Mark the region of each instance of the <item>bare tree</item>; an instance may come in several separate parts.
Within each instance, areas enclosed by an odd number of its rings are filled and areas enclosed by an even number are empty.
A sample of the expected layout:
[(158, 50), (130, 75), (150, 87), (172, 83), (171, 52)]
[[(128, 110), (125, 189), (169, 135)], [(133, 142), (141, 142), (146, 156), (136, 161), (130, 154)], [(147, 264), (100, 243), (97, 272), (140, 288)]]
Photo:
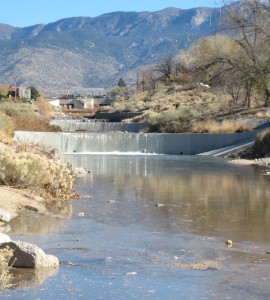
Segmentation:
[(161, 73), (160, 80), (170, 82), (174, 79), (177, 74), (177, 64), (174, 58), (170, 56), (165, 58), (156, 66), (156, 71), (159, 73)]
[(242, 55), (238, 57), (242, 62), (238, 61), (238, 65), (242, 65), (241, 74), (245, 78), (244, 82), (247, 89), (247, 102), (250, 97), (250, 91), (253, 87), (259, 92), (263, 93), (265, 98), (265, 106), (270, 107), (270, 89), (269, 85), (270, 69), (270, 54), (269, 50), (270, 46), (270, 2), (268, 2), (257, 0), (247, 0), (238, 2), (234, 1), (230, 1), (230, 5), (226, 7), (226, 12), (224, 22), (226, 26), (226, 30), (230, 30), (234, 32), (234, 40), (238, 45), (242, 51)]

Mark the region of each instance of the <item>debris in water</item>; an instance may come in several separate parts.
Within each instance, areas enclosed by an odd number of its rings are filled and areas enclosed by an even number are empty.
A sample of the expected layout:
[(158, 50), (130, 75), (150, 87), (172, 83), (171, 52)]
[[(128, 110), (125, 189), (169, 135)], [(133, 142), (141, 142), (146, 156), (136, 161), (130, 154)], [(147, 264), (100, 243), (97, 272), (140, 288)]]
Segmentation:
[(137, 272), (127, 272), (129, 273), (125, 273), (128, 275), (137, 275)]
[(158, 207), (163, 207), (164, 205), (165, 204), (157, 203), (154, 205)]
[(231, 240), (227, 240), (226, 243), (226, 244), (228, 247), (232, 247), (232, 241)]

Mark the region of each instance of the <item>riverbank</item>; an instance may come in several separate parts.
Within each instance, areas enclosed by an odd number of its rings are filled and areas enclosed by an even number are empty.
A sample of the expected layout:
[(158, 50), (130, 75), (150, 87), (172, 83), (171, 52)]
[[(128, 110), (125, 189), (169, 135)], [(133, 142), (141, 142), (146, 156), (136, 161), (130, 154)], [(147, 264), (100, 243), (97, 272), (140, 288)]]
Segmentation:
[(233, 164), (244, 165), (255, 165), (268, 168), (270, 169), (270, 158), (251, 159), (247, 159), (237, 158), (230, 161), (229, 162)]
[[(0, 186), (0, 208), (4, 211), (10, 214), (10, 219), (14, 219), (16, 217), (20, 214), (28, 211), (32, 211), (41, 214), (45, 214), (49, 213), (45, 205), (45, 200), (41, 197), (33, 195), (30, 191), (22, 190), (17, 189), (6, 186)], [(0, 221), (0, 232), (4, 227), (7, 222)]]
[(9, 140), (9, 143), (0, 143), (0, 231), (5, 231), (6, 222), (7, 223), (21, 214), (29, 212), (39, 214), (49, 214), (49, 206), (56, 203), (61, 204), (74, 198), (76, 194), (72, 189), (75, 175), (71, 167), (56, 160), (53, 153), (44, 147), (34, 144), (28, 145), (15, 143)]

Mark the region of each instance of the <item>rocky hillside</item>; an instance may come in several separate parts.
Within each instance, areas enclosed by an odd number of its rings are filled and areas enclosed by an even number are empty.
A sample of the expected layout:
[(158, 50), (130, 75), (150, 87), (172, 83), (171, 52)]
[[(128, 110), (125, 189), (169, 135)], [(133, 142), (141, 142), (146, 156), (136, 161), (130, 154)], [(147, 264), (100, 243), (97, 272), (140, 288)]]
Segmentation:
[(118, 12), (102, 15), (94, 18), (86, 17), (69, 18), (45, 25), (40, 24), (24, 28), (18, 28), (0, 23), (0, 84), (34, 85), (39, 89), (45, 91), (73, 91), (97, 87), (108, 87), (116, 85), (120, 77), (124, 77), (127, 83), (134, 83), (136, 79), (136, 70), (143, 65), (153, 63), (169, 55), (175, 55), (181, 48), (185, 48), (197, 38), (203, 36), (211, 34), (216, 30), (216, 24), (219, 20), (219, 9), (209, 8), (198, 8), (183, 10), (175, 8), (169, 8), (156, 12)]

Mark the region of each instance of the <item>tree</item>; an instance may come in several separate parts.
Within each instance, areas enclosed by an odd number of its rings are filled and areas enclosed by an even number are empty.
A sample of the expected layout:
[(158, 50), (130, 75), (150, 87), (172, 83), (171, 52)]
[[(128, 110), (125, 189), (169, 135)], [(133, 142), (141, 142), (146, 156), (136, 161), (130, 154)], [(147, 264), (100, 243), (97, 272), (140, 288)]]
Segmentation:
[(32, 86), (30, 87), (31, 91), (31, 98), (35, 100), (36, 100), (40, 97), (40, 93), (39, 92), (35, 87)]
[(223, 24), (223, 30), (230, 36), (217, 35), (201, 39), (191, 46), (186, 52), (180, 53), (181, 60), (186, 63), (187, 67), (191, 68), (199, 80), (203, 80), (212, 84), (222, 84), (228, 87), (235, 101), (239, 95), (239, 86), (245, 92), (244, 105), (249, 108), (252, 94), (255, 90), (264, 95), (265, 102), (265, 106), (270, 107), (270, 89), (269, 85), (270, 73), (270, 2), (265, 2), (258, 0), (247, 0), (243, 1), (230, 1), (225, 10)]
[(8, 96), (8, 89), (5, 87), (0, 87), (0, 99), (5, 98)]
[(122, 88), (126, 88), (127, 86), (123, 78), (121, 77), (119, 80), (118, 85), (117, 83), (118, 87)]
[(144, 70), (143, 71), (143, 79), (141, 83), (143, 87), (143, 91), (148, 90), (155, 90), (158, 86), (159, 77), (157, 71), (156, 72), (155, 66), (151, 66)]
[(265, 101), (265, 106), (270, 107), (270, 89), (269, 85), (270, 69), (270, 55), (269, 51), (270, 43), (270, 2), (255, 0), (247, 0), (239, 3), (235, 1), (229, 2), (234, 5), (227, 6), (226, 16), (224, 22), (226, 30), (233, 30), (235, 34), (234, 36), (234, 40), (242, 50), (240, 58), (242, 63), (242, 68), (240, 72), (244, 78), (244, 81), (248, 89), (247, 91), (253, 88), (264, 95)]
[(156, 70), (159, 73), (161, 73), (160, 79), (161, 81), (170, 82), (174, 80), (178, 73), (178, 65), (174, 58), (170, 56), (169, 56), (165, 58), (157, 65)]

